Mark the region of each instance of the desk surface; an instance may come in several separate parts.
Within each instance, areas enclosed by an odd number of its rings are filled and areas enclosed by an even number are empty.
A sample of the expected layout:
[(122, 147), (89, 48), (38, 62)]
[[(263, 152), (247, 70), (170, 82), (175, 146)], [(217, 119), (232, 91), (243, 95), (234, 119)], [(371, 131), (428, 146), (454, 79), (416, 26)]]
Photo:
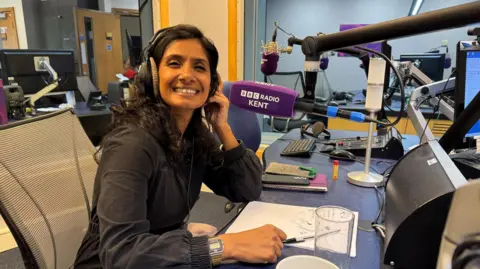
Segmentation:
[(87, 103), (85, 102), (77, 102), (77, 103), (74, 110), (76, 115), (80, 118), (85, 117), (93, 116), (106, 115), (111, 115), (112, 113), (109, 108), (109, 105), (107, 105), (107, 108), (102, 110), (89, 110), (91, 109), (87, 107)]
[[(332, 162), (326, 155), (316, 154), (309, 158), (281, 157), (279, 154), (291, 139), (300, 139), (300, 134), (299, 129), (294, 129), (289, 132), (269, 146), (264, 153), (264, 158), (267, 165), (273, 161), (298, 165), (307, 165), (317, 168), (319, 172), (327, 176), (329, 186), (327, 193), (300, 192), (264, 189), (259, 201), (282, 204), (316, 207), (324, 205), (338, 205), (359, 212), (359, 216), (360, 220), (374, 221), (379, 209), (379, 201), (375, 190), (370, 188), (362, 188), (349, 184), (346, 179), (348, 171), (363, 171), (364, 165), (357, 162), (353, 163), (340, 161), (339, 178), (336, 182), (331, 181)], [(352, 259), (350, 269), (371, 269), (384, 268), (381, 264), (381, 258), (383, 255), (383, 245), (380, 237), (377, 233), (358, 230), (357, 245), (357, 256)], [(313, 255), (313, 251), (285, 246), (281, 259), (294, 255)], [(381, 173), (392, 165), (395, 162), (391, 160), (385, 160), (373, 159), (371, 166)], [(276, 264), (265, 265), (232, 264), (228, 265), (224, 265), (220, 268), (275, 268)], [(331, 131), (333, 138), (337, 138), (361, 136), (367, 135), (361, 132), (335, 131)], [(404, 136), (404, 145), (405, 149), (412, 145), (418, 143), (418, 138), (414, 136)]]

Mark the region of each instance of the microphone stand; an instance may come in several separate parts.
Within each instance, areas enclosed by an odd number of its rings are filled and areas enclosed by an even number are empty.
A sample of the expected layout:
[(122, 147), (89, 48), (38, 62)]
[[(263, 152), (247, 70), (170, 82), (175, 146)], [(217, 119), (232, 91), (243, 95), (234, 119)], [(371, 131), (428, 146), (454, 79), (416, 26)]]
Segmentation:
[[(370, 121), (369, 126), (367, 146), (364, 165), (364, 171), (355, 171), (347, 173), (348, 182), (355, 185), (365, 187), (372, 187), (381, 186), (383, 183), (383, 176), (378, 174), (374, 172), (370, 172), (371, 154), (372, 143), (373, 135), (373, 131), (375, 123)], [(370, 118), (376, 118), (376, 112), (370, 112)]]

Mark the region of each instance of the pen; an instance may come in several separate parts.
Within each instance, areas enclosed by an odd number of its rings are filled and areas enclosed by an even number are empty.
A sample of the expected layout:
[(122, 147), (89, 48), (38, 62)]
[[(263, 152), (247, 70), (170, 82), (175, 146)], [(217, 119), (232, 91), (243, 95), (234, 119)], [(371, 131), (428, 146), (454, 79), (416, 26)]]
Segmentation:
[[(305, 235), (307, 236), (302, 236), (289, 238), (283, 241), (284, 244), (296, 243), (303, 242), (307, 239), (310, 239), (315, 237), (315, 235)], [(340, 230), (341, 229), (336, 229), (338, 230), (326, 231), (317, 235), (318, 237), (323, 236), (330, 234), (339, 232)]]

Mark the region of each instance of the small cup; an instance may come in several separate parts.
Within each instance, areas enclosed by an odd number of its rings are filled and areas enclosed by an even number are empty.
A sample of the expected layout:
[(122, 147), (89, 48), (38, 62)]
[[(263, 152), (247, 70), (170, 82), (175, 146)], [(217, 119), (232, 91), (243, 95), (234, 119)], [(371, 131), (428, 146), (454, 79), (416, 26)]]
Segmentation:
[(355, 216), (353, 212), (345, 208), (336, 206), (325, 206), (315, 209), (315, 245), (314, 252), (315, 256), (328, 260), (337, 266), (341, 269), (349, 269), (351, 257), (350, 257), (354, 223)]
[(286, 258), (282, 260), (277, 264), (276, 269), (294, 269), (298, 268), (305, 269), (340, 269), (336, 265), (324, 259), (318, 257), (305, 255), (298, 255), (292, 256)]

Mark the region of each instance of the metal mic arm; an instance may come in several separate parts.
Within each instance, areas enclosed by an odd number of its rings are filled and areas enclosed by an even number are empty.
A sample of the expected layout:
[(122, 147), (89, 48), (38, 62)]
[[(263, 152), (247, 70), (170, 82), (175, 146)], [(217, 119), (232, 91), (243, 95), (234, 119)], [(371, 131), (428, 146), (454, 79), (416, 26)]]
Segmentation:
[[(480, 22), (480, 1), (474, 2), (424, 13), (384, 22), (365, 26), (336, 33), (317, 36), (308, 36), (303, 39), (292, 37), (288, 38), (288, 46), (287, 53), (291, 53), (293, 49), (293, 45), (300, 45), (306, 58), (306, 62), (318, 60), (319, 56), (325, 51), (338, 50), (345, 48), (362, 44), (382, 41), (422, 34), (440, 30), (457, 28)], [(315, 84), (307, 85), (307, 91), (315, 88)], [(306, 69), (306, 76), (314, 71)], [(313, 83), (317, 79), (310, 79)]]
[(401, 75), (412, 79), (420, 86), (430, 84), (431, 84), (435, 81), (432, 80), (411, 62), (407, 61), (408, 62), (394, 62), (398, 65), (398, 69)]
[[(435, 139), (435, 138), (431, 130), (427, 125), (427, 122), (424, 117), (420, 109), (419, 104), (428, 98), (433, 98), (442, 93), (444, 89), (449, 90), (455, 87), (455, 78), (452, 78), (437, 82), (426, 85), (421, 86), (417, 88), (412, 92), (410, 102), (407, 107), (407, 113), (413, 125), (418, 136), (420, 137), (423, 135), (421, 143), (423, 143)], [(453, 120), (453, 109), (445, 101), (441, 100), (440, 105), (440, 111)]]
[(474, 2), (465, 4), (437, 10), (416, 15), (365, 26), (332, 34), (313, 37), (316, 42), (316, 50), (320, 52), (333, 50), (362, 44), (382, 41), (422, 34), (440, 30), (452, 29), (461, 27), (476, 23), (480, 21), (480, 0)]
[(45, 87), (41, 90), (29, 98), (31, 99), (28, 100), (30, 107), (34, 107), (35, 102), (42, 97), (58, 87), (58, 76), (54, 69), (51, 66), (47, 61), (43, 61), (40, 63), (40, 67), (45, 68), (53, 79), (53, 82)]

